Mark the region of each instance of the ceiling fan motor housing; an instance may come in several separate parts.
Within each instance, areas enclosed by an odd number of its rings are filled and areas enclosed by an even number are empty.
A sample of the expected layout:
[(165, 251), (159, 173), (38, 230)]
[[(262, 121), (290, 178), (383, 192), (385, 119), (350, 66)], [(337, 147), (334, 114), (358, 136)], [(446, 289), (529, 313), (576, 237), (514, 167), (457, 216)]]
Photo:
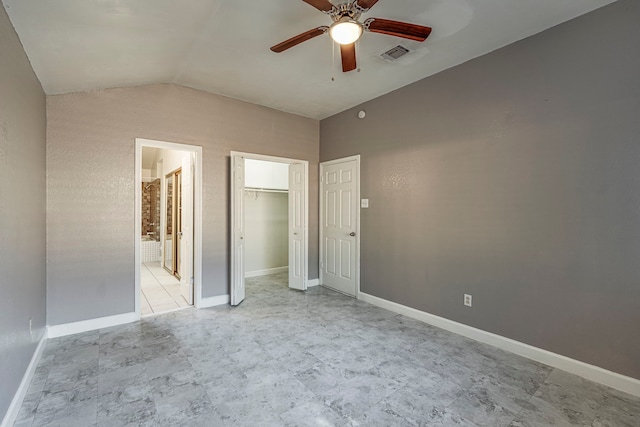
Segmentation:
[(365, 9), (358, 5), (356, 1), (351, 3), (347, 2), (335, 6), (330, 10), (324, 12), (331, 16), (335, 23), (346, 17), (347, 17), (355, 21), (357, 21), (363, 12), (365, 12), (369, 9)]
[(321, 26), (300, 34), (271, 47), (272, 52), (280, 53), (303, 42), (323, 34), (329, 30), (332, 38), (340, 44), (343, 73), (357, 69), (355, 43), (365, 31), (393, 36), (422, 42), (428, 37), (432, 28), (420, 25), (386, 19), (370, 18), (361, 23), (359, 19), (362, 13), (369, 11), (379, 0), (352, 0), (336, 5), (327, 0), (301, 0), (318, 10), (330, 16), (333, 21), (332, 27)]

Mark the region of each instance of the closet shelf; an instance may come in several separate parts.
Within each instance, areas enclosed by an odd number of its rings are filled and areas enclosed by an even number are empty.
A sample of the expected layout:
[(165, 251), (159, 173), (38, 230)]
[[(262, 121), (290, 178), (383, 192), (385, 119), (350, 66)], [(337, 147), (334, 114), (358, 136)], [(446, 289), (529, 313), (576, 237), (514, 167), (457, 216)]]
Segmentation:
[(288, 190), (278, 189), (269, 189), (261, 188), (245, 187), (245, 191), (256, 192), (276, 193), (288, 193)]

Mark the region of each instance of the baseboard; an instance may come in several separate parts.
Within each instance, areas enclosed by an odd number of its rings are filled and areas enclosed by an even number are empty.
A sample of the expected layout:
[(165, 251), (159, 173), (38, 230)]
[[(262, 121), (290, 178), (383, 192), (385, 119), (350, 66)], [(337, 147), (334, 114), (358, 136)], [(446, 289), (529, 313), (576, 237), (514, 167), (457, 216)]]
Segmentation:
[(461, 335), (548, 365), (574, 374), (587, 379), (636, 396), (640, 396), (640, 380), (626, 376), (592, 365), (508, 338), (479, 329), (393, 302), (361, 292), (359, 292), (359, 299), (377, 306)]
[(134, 312), (110, 316), (58, 325), (48, 326), (48, 337), (53, 338), (65, 336), (114, 326), (134, 322), (138, 320), (135, 312)]
[(222, 305), (229, 304), (230, 300), (230, 295), (220, 295), (220, 296), (201, 298), (201, 299), (197, 308), (199, 309), (217, 306)]
[(20, 384), (2, 421), (0, 427), (8, 427), (13, 426), (17, 418), (24, 399), (27, 393), (29, 387), (46, 344), (47, 338), (47, 331), (46, 327), (36, 349), (33, 354), (30, 362)]
[(259, 270), (252, 271), (248, 272), (245, 273), (245, 278), (248, 278), (262, 276), (272, 274), (287, 272), (288, 270), (288, 266), (284, 266), (282, 267), (278, 267)]
[(312, 287), (319, 286), (320, 284), (319, 279), (315, 278), (317, 279), (311, 279), (307, 281), (307, 287)]

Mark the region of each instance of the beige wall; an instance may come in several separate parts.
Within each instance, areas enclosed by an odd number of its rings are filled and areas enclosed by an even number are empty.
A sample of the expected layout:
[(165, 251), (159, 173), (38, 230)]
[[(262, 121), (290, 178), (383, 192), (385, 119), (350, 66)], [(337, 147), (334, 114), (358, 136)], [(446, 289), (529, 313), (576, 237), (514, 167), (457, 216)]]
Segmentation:
[(165, 84), (58, 95), (47, 97), (48, 131), (47, 163), (48, 242), (48, 322), (53, 325), (134, 311), (134, 174), (135, 137), (203, 146), (203, 297), (228, 294), (228, 249), (229, 153), (233, 150), (306, 160), (310, 162), (310, 278), (317, 278), (317, 198), (319, 143), (319, 123), (314, 120), (171, 84)]
[[(45, 95), (3, 7), (0, 5), (0, 421), (2, 420), (21, 381), (38, 342), (44, 331), (46, 294), (45, 221), (45, 146), (46, 126)], [(32, 318), (33, 334), (28, 328)]]

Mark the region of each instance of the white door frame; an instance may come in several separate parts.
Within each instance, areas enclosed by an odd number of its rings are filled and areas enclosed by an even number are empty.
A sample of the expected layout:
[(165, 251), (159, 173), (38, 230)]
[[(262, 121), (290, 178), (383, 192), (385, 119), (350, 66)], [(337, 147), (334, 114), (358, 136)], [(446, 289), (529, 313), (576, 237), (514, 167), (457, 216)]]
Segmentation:
[[(306, 160), (288, 158), (244, 152), (231, 151), (230, 157), (237, 156), (241, 156), (247, 159), (267, 161), (290, 164), (303, 164), (306, 187), (304, 199), (305, 212), (304, 217), (305, 241), (304, 254), (305, 276), (305, 285), (308, 286), (309, 278), (308, 256), (309, 252), (309, 179), (309, 162)], [(230, 215), (233, 215), (234, 206), (232, 203)], [(233, 264), (230, 262), (230, 268), (233, 268)], [(233, 271), (230, 271), (230, 277), (232, 277)]]
[(360, 216), (361, 210), (360, 187), (360, 155), (355, 155), (323, 162), (319, 163), (319, 183), (320, 187), (319, 196), (319, 267), (319, 274), (320, 284), (322, 285), (324, 281), (323, 276), (323, 268), (324, 262), (323, 257), (324, 249), (323, 244), (324, 238), (323, 234), (324, 226), (324, 184), (323, 179), (325, 166), (356, 160), (356, 198), (357, 202), (356, 217), (356, 267), (355, 271), (356, 277), (356, 287), (355, 298), (360, 299), (360, 235)]
[(135, 138), (135, 222), (134, 227), (135, 237), (135, 292), (134, 296), (135, 316), (139, 321), (141, 314), (141, 265), (140, 244), (142, 213), (142, 151), (143, 147), (157, 148), (171, 150), (186, 151), (194, 153), (194, 198), (193, 202), (194, 216), (193, 260), (194, 292), (194, 308), (200, 308), (202, 304), (202, 186), (202, 173), (203, 169), (202, 158), (202, 147), (198, 146), (154, 140)]

